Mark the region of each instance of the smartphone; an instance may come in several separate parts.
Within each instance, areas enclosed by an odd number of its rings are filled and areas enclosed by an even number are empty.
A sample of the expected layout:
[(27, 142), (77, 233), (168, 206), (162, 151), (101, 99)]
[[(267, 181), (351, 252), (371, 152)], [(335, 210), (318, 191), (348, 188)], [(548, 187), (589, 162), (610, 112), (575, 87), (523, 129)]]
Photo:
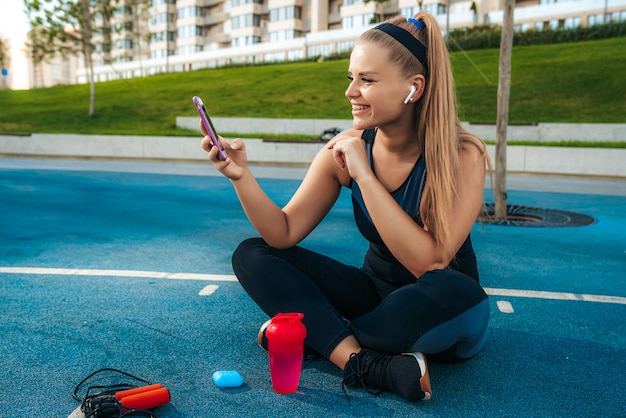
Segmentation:
[(218, 155), (219, 159), (223, 161), (226, 160), (227, 156), (224, 150), (220, 145), (218, 141), (218, 134), (214, 127), (204, 104), (201, 98), (197, 96), (194, 96), (193, 99), (194, 104), (200, 116), (202, 123), (210, 138), (213, 144), (218, 150)]

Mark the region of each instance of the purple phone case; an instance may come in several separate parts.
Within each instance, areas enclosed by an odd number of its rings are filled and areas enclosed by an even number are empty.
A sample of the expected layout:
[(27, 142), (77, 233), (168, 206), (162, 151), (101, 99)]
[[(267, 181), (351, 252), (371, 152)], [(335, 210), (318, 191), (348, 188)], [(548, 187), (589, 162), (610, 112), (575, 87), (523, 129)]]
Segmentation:
[(194, 96), (193, 99), (194, 104), (201, 118), (203, 124), (213, 144), (218, 150), (218, 156), (222, 161), (226, 160), (227, 156), (222, 148), (219, 144), (217, 138), (217, 133), (214, 127), (204, 104), (201, 98), (197, 96)]

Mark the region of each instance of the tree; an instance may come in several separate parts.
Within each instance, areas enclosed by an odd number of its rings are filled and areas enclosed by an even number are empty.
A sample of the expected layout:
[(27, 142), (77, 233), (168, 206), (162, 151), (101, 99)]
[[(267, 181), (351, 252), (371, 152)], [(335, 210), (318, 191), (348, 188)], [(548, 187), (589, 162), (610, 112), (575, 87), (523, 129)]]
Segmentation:
[(7, 50), (8, 49), (3, 39), (3, 38), (0, 37), (0, 67), (5, 68), (5, 65), (7, 62), (8, 55)]
[(55, 54), (54, 50), (50, 48), (50, 45), (46, 34), (38, 26), (31, 28), (27, 35), (28, 38), (27, 43), (28, 52), (31, 58), (33, 75), (33, 82), (35, 87), (40, 87), (44, 85), (43, 76), (42, 65), (47, 59)]
[(105, 2), (99, 1), (97, 10), (94, 11), (94, 16), (93, 20), (96, 27), (94, 30), (94, 34), (100, 34), (102, 37), (98, 51), (97, 48), (94, 52), (99, 53), (102, 59), (105, 64), (110, 64), (112, 61), (111, 55), (112, 37), (114, 30), (112, 27), (112, 17), (117, 6), (117, 3), (121, 0), (111, 0)]
[(477, 22), (478, 19), (477, 6), (474, 0), (471, 4), (470, 6), (470, 10), (473, 14), (473, 21), (476, 22)]
[[(43, 56), (42, 60), (57, 53), (64, 55), (82, 53), (88, 74), (90, 89), (89, 116), (95, 115), (96, 92), (93, 69), (93, 54), (94, 50), (92, 42), (94, 13), (100, 9), (109, 6), (113, 0), (24, 0), (25, 5), (31, 26), (31, 33), (36, 27), (37, 42), (31, 41), (39, 50), (35, 52)], [(46, 49), (38, 42), (44, 38), (47, 43)]]
[[(10, 62), (9, 58), (8, 45), (4, 42), (3, 38), (0, 37), (0, 69), (4, 70), (8, 67)], [(4, 74), (0, 76), (3, 80), (3, 88), (6, 88), (6, 83)]]
[(149, 11), (151, 3), (151, 0), (131, 0), (132, 15), (133, 25), (132, 23), (133, 45), (135, 53), (133, 59), (139, 61), (141, 75), (143, 76), (142, 60), (143, 58), (143, 45), (149, 41), (150, 34), (144, 22), (147, 22), (149, 18)]
[(513, 40), (514, 12), (515, 0), (505, 0), (503, 23), (501, 38), (499, 69), (499, 82), (497, 96), (498, 101), (497, 108), (496, 139), (496, 156), (495, 201), (495, 219), (507, 219), (506, 165), (506, 140), (508, 121), (508, 111), (510, 87), (511, 57)]

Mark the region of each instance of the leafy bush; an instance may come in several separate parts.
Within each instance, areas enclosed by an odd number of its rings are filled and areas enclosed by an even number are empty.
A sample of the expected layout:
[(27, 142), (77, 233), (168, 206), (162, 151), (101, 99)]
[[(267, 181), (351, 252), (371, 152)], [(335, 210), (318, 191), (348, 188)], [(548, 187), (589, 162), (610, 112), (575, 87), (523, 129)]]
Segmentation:
[[(514, 33), (513, 46), (537, 45), (596, 40), (626, 36), (626, 22), (611, 22), (606, 24), (566, 29), (555, 29), (548, 28), (540, 31), (533, 29), (522, 32), (518, 31)], [(448, 38), (448, 49), (452, 51), (499, 48), (501, 37), (501, 25), (479, 25), (471, 28), (456, 29), (450, 32)]]

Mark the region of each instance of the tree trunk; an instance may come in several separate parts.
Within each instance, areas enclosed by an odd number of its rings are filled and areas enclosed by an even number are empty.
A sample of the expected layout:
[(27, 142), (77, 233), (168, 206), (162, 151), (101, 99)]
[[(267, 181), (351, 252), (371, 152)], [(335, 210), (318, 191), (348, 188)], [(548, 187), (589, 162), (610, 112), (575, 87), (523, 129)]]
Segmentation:
[(81, 16), (82, 36), (83, 56), (84, 54), (85, 67), (88, 69), (90, 89), (90, 95), (89, 116), (92, 117), (95, 113), (96, 93), (94, 76), (93, 61), (92, 52), (93, 54), (92, 37), (92, 22), (90, 8), (90, 0), (81, 0)]
[(506, 219), (507, 215), (506, 167), (506, 144), (508, 120), (509, 95), (510, 93), (511, 57), (514, 23), (513, 19), (515, 0), (505, 0), (501, 40), (499, 66), (499, 81), (497, 97), (496, 150), (496, 161), (495, 166), (496, 170), (495, 183), (495, 215), (496, 219)]

